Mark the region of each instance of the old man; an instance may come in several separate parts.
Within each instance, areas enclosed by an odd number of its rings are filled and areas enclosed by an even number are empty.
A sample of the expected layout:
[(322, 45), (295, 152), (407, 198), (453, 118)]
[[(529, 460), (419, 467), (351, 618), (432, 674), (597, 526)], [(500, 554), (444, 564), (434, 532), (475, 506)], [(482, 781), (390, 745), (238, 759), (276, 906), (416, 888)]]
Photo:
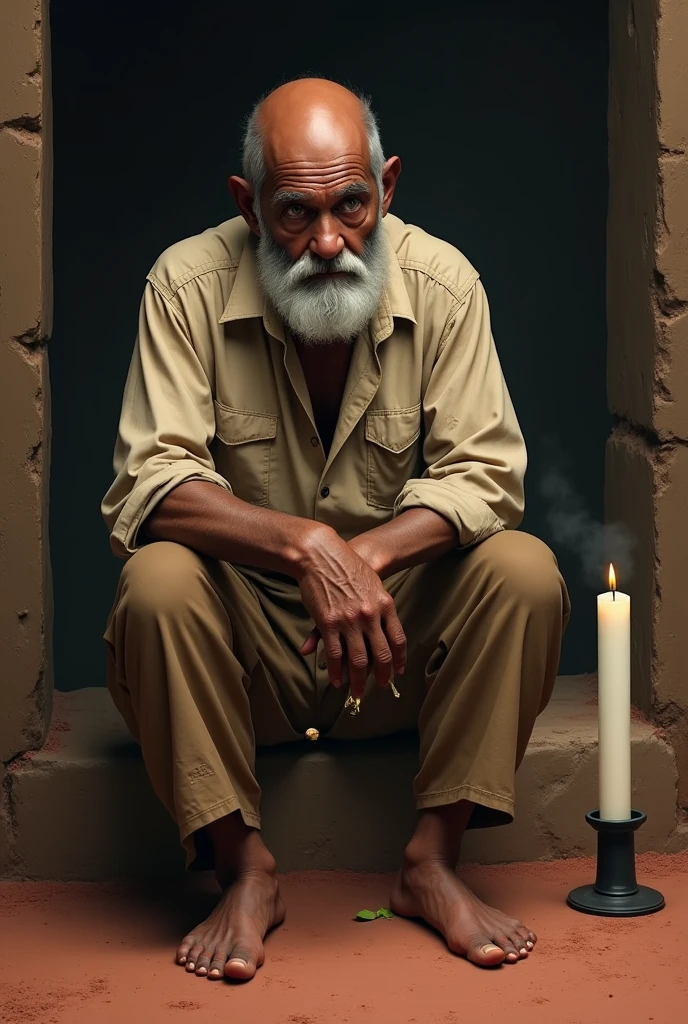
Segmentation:
[(418, 823), (403, 852), (389, 904), (398, 915), (423, 918), (443, 934), (450, 949), (483, 966), (517, 962), (532, 951), (537, 938), (526, 925), (482, 903), (458, 877), (456, 867), (465, 828), (510, 822), (514, 812), (514, 777), (538, 714), (550, 698), (570, 606), (553, 554), (539, 540), (516, 530), (522, 516), (526, 451), (493, 344), (487, 299), (476, 271), (455, 247), (388, 213), (402, 165), (398, 157), (384, 157), (375, 118), (367, 99), (329, 80), (302, 78), (280, 86), (262, 99), (246, 122), (242, 175), (228, 179), (240, 215), (165, 250), (147, 277), (114, 456), (115, 479), (101, 506), (115, 554), (126, 559), (105, 634), (109, 691), (141, 748), (152, 786), (177, 823), (189, 868), (209, 858), (223, 893), (214, 912), (182, 940), (176, 961), (200, 977), (250, 979), (264, 960), (264, 935), (285, 918), (274, 859), (261, 838), (254, 748), (315, 735), (351, 740), (418, 728), (421, 762), (413, 784)]

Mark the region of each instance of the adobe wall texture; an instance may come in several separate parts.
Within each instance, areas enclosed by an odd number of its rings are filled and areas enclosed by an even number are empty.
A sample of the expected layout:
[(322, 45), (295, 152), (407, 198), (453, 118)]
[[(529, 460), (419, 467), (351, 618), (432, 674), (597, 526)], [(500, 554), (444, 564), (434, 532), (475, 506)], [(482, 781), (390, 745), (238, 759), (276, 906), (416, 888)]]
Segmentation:
[(607, 445), (606, 509), (609, 519), (627, 522), (637, 540), (633, 581), (633, 690), (636, 703), (652, 714), (676, 752), (680, 778), (679, 805), (685, 818), (688, 805), (688, 631), (685, 626), (685, 584), (688, 579), (688, 307), (688, 81), (688, 7), (683, 0), (612, 0), (610, 7), (610, 82), (609, 127), (610, 201), (608, 227), (608, 392), (610, 408), (620, 419)]
[(2, 681), (2, 713), (0, 717), (0, 761), (6, 763), (25, 750), (39, 747), (46, 735), (52, 696), (50, 649), (52, 613), (47, 523), (49, 449), (49, 385), (46, 346), (51, 317), (51, 179), (50, 96), (47, 4), (25, 0), (0, 5), (0, 222), (3, 228), (0, 249), (0, 545), (0, 673)]

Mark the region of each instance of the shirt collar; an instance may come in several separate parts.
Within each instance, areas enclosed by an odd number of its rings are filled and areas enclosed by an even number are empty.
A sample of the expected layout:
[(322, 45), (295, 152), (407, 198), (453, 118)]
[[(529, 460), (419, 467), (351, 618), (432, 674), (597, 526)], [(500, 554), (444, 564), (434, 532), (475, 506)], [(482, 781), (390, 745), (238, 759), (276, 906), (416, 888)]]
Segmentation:
[[(229, 300), (219, 320), (220, 324), (247, 318), (262, 317), (266, 330), (279, 340), (285, 342), (284, 327), (278, 314), (261, 290), (258, 278), (256, 254), (257, 237), (249, 232), (240, 257), (235, 280)], [(379, 307), (371, 322), (370, 328), (372, 341), (376, 344), (390, 336), (394, 328), (393, 317), (398, 316), (417, 323), (406, 289), (401, 268), (387, 231), (385, 235), (390, 257), (388, 279)]]

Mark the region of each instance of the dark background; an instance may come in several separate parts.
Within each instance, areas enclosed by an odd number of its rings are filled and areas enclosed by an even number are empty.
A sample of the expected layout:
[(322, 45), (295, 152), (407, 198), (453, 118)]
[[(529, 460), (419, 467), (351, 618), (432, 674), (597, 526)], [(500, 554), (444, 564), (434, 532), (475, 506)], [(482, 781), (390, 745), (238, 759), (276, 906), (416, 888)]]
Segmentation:
[(607, 5), (599, 0), (579, 0), (574, 7), (545, 0), (411, 5), (407, 13), (373, 4), (348, 10), (338, 5), (276, 10), (209, 0), (127, 3), (101, 8), (83, 0), (55, 0), (51, 3), (55, 141), (55, 329), (50, 345), (53, 415), (50, 525), (55, 595), (56, 686), (71, 689), (104, 683), (103, 632), (121, 564), (111, 553), (98, 506), (112, 479), (112, 451), (145, 274), (165, 246), (236, 214), (225, 185), (228, 174), (238, 172), (242, 121), (259, 95), (285, 78), (307, 72), (334, 77), (369, 93), (379, 117), (385, 154), (400, 154), (404, 167), (391, 212), (457, 245), (480, 271), (490, 299), (497, 347), (529, 449), (526, 528), (552, 544), (568, 582), (574, 609), (560, 669), (564, 673), (595, 670), (595, 594), (581, 578), (578, 558), (559, 548), (550, 535), (539, 484), (552, 458), (546, 444), (554, 440), (566, 461), (565, 473), (595, 518), (602, 518), (605, 440), (611, 425), (605, 402), (605, 227), (606, 209)]

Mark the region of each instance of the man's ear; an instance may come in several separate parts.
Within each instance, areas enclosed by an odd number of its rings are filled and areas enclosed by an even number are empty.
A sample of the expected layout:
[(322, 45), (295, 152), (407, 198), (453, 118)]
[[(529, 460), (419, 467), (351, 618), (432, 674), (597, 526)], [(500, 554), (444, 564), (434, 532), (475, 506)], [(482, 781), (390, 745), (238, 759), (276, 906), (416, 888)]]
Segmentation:
[(246, 180), (237, 176), (231, 176), (228, 180), (228, 186), (231, 193), (241, 214), (254, 234), (260, 237), (260, 230), (258, 220), (253, 209), (254, 195), (254, 190)]
[(382, 216), (384, 217), (387, 213), (391, 204), (398, 178), (401, 172), (401, 159), (397, 156), (393, 156), (388, 159), (383, 166), (382, 177), (383, 192), (382, 201)]

